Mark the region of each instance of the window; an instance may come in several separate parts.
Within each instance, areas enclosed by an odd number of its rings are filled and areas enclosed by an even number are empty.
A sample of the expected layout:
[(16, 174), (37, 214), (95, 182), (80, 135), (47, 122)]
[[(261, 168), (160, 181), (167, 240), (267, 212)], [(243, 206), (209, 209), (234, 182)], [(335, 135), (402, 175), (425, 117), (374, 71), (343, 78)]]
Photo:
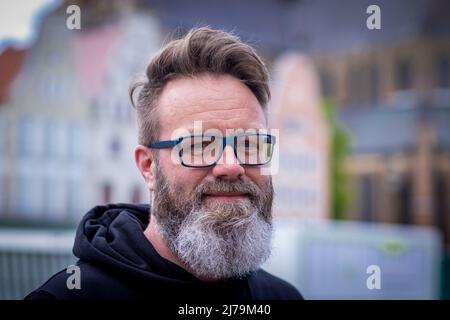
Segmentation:
[(33, 122), (31, 118), (26, 117), (19, 120), (18, 131), (18, 140), (19, 155), (22, 157), (28, 157), (33, 155), (34, 151), (34, 147), (35, 127)]
[(104, 183), (102, 186), (102, 202), (105, 204), (110, 203), (112, 199), (112, 186), (108, 183)]
[(58, 140), (57, 142), (58, 134), (58, 129), (57, 124), (53, 121), (49, 121), (46, 123), (45, 132), (45, 143), (44, 141), (45, 149), (45, 155), (49, 158), (53, 158), (57, 157), (58, 153)]
[(15, 194), (16, 198), (15, 203), (16, 201), (16, 210), (20, 213), (28, 212), (31, 206), (31, 184), (28, 180), (26, 176), (22, 174), (20, 174), (16, 182)]
[(7, 130), (6, 121), (1, 111), (0, 112), (0, 155), (6, 154), (6, 153), (7, 145), (6, 147), (7, 141)]
[(327, 72), (323, 71), (320, 73), (320, 77), (322, 89), (322, 94), (323, 96), (328, 98), (333, 96), (333, 82), (331, 74)]
[(33, 216), (38, 215), (42, 213), (42, 202), (43, 198), (42, 185), (42, 180), (37, 177), (30, 174), (20, 174), (17, 182), (16, 189), (16, 208), (19, 212), (28, 216)]
[(407, 176), (401, 178), (399, 189), (399, 217), (400, 223), (404, 224), (408, 224), (412, 223), (412, 184), (411, 179)]
[(79, 205), (80, 199), (79, 195), (80, 189), (80, 183), (75, 179), (69, 179), (68, 183), (67, 184), (67, 212), (70, 214), (77, 214), (79, 209)]
[(8, 178), (5, 174), (0, 173), (0, 216), (2, 213), (4, 214), (7, 208), (7, 200), (9, 195), (9, 191)]
[[(51, 101), (60, 100), (67, 95), (67, 86), (63, 79), (52, 74), (47, 74), (42, 77), (46, 80), (40, 80), (36, 87), (41, 96), (46, 100)], [(63, 103), (59, 105), (64, 105)]]
[(81, 132), (81, 128), (77, 125), (73, 124), (69, 126), (68, 131), (68, 155), (71, 160), (75, 160), (80, 158), (81, 156), (82, 142)]
[(439, 58), (436, 64), (435, 70), (436, 80), (436, 84), (437, 88), (444, 88), (448, 89), (450, 86), (450, 66), (449, 59), (446, 57), (442, 57), (440, 58)]
[(444, 243), (450, 243), (450, 202), (448, 197), (450, 184), (450, 181), (447, 177), (446, 172), (436, 171), (433, 176), (434, 192), (435, 209), (435, 213), (434, 222), (435, 226), (441, 230), (444, 237)]
[(46, 216), (51, 216), (52, 212), (52, 199), (54, 196), (52, 193), (52, 179), (48, 176), (47, 176), (43, 178), (42, 187), (43, 207), (43, 214)]
[(403, 60), (398, 63), (397, 68), (397, 88), (400, 90), (407, 90), (412, 89), (413, 83), (413, 78), (411, 61), (409, 60)]
[(371, 222), (374, 218), (374, 213), (373, 211), (374, 207), (373, 180), (371, 175), (363, 175), (360, 179), (359, 183), (360, 185), (359, 189), (360, 191), (360, 203), (361, 217), (363, 221)]
[(132, 188), (131, 197), (131, 202), (134, 203), (140, 203), (141, 201), (141, 196), (140, 187), (136, 185)]
[(379, 101), (379, 78), (378, 69), (376, 65), (372, 65), (370, 68), (369, 74), (370, 80), (369, 78), (370, 84), (370, 101), (373, 105)]
[(348, 74), (348, 92), (347, 92), (349, 104), (352, 106), (359, 105), (364, 102), (365, 97), (364, 94), (366, 90), (365, 89), (364, 73), (361, 67), (357, 66), (350, 66)]
[(43, 186), (44, 191), (43, 196), (45, 214), (54, 219), (61, 218), (64, 216), (66, 207), (65, 206), (68, 189), (64, 179), (58, 176), (49, 176), (44, 179)]
[(121, 150), (121, 146), (119, 138), (116, 136), (115, 136), (111, 139), (110, 143), (109, 148), (110, 146), (110, 152), (113, 158), (117, 159), (119, 155)]

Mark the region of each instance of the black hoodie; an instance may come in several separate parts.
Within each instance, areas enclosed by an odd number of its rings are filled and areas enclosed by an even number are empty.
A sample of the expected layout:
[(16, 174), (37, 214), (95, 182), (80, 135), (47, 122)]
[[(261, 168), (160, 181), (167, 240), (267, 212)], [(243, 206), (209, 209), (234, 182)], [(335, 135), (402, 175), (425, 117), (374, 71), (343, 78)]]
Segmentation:
[(216, 282), (203, 282), (182, 268), (160, 256), (143, 233), (149, 221), (149, 205), (111, 204), (106, 206), (98, 206), (89, 211), (82, 220), (77, 230), (73, 251), (79, 259), (77, 263), (80, 269), (80, 289), (68, 289), (66, 282), (71, 275), (63, 270), (53, 276), (39, 288), (28, 295), (25, 299), (37, 300), (42, 299), (164, 299), (185, 301), (194, 300), (222, 300), (279, 299), (302, 299), (300, 293), (290, 284), (260, 269), (242, 278)]

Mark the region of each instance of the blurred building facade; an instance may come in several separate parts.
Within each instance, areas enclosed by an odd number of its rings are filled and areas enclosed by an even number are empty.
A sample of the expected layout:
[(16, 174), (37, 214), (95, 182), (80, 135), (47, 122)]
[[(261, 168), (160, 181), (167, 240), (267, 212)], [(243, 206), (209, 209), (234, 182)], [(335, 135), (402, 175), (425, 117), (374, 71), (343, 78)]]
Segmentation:
[[(66, 28), (66, 16), (63, 11), (58, 10), (43, 19), (39, 37), (35, 44), (24, 55), (24, 63), (15, 79), (2, 86), (5, 98), (0, 106), (0, 218), (4, 221), (31, 221), (42, 223), (55, 221), (74, 223), (92, 206), (112, 202), (144, 202), (148, 196), (145, 185), (134, 164), (133, 148), (137, 143), (137, 131), (134, 113), (128, 98), (128, 86), (143, 70), (150, 56), (159, 48), (160, 42), (157, 24), (150, 14), (143, 15), (130, 12), (80, 30), (71, 31)], [(90, 19), (95, 20), (91, 14)]]
[[(10, 99), (0, 105), (0, 128), (6, 133), (0, 136), (1, 159), (0, 200), (4, 211), (29, 210), (17, 207), (22, 200), (41, 203), (35, 213), (46, 211), (45, 201), (62, 202), (52, 210), (63, 216), (72, 202), (82, 207), (112, 201), (145, 201), (147, 192), (133, 163), (131, 146), (136, 143), (134, 115), (126, 97), (128, 85), (136, 73), (142, 71), (146, 61), (161, 43), (161, 35), (183, 33), (191, 27), (204, 25), (236, 31), (244, 40), (250, 41), (267, 60), (272, 73), (276, 72), (276, 61), (280, 55), (290, 51), (301, 52), (311, 57), (320, 75), (323, 96), (332, 100), (340, 107), (340, 118), (352, 136), (352, 152), (347, 165), (354, 185), (355, 203), (346, 217), (369, 221), (412, 223), (440, 226), (448, 238), (450, 227), (448, 194), (450, 190), (449, 76), (450, 52), (449, 43), (450, 27), (446, 14), (449, 10), (449, 1), (437, 0), (377, 0), (381, 10), (381, 30), (369, 30), (366, 26), (366, 8), (373, 2), (368, 0), (328, 1), (281, 1), (231, 0), (210, 5), (209, 1), (113, 1), (114, 6), (105, 1), (79, 1), (75, 2), (84, 9), (87, 27), (79, 31), (69, 31), (65, 28), (43, 27), (40, 40), (25, 56), (25, 65), (12, 89)], [(71, 146), (67, 154), (78, 154), (70, 163), (60, 154), (60, 161), (24, 156), (38, 168), (50, 167), (41, 182), (28, 183), (39, 176), (31, 168), (31, 163), (19, 165), (20, 149), (39, 149), (36, 154), (65, 153), (60, 145)], [(135, 6), (143, 15), (124, 19), (122, 13)], [(64, 172), (64, 182), (53, 182), (50, 172)], [(18, 198), (24, 188), (31, 188), (30, 200)], [(49, 97), (67, 94), (74, 96), (69, 102)], [(32, 179), (20, 178), (19, 170), (32, 170), (27, 173)], [(44, 91), (47, 98), (38, 98), (38, 91)], [(51, 22), (52, 18), (45, 24), (64, 24), (64, 21)], [(232, 7), (234, 15), (223, 15)], [(45, 185), (55, 190), (47, 193)], [(44, 78), (45, 73), (53, 80), (49, 81)], [(299, 164), (291, 159), (289, 165)], [(33, 73), (38, 80), (31, 81)], [(80, 211), (75, 205), (73, 213)]]
[(274, 172), (273, 181), (277, 196), (274, 201), (274, 215), (278, 217), (290, 217), (312, 219), (330, 219), (329, 196), (329, 188), (330, 173), (329, 167), (330, 133), (321, 105), (320, 82), (316, 68), (312, 60), (308, 56), (292, 53), (280, 57), (273, 66), (273, 81), (271, 111), (271, 127), (279, 129), (278, 150), (277, 159), (271, 162), (278, 161), (278, 170)]
[[(280, 175), (274, 176), (276, 215), (291, 218), (330, 218), (329, 134), (318, 102), (320, 95), (313, 92), (311, 105), (301, 99), (302, 94), (316, 91), (319, 78), (323, 96), (333, 101), (339, 108), (339, 118), (352, 137), (351, 153), (346, 167), (351, 177), (355, 201), (346, 215), (347, 219), (381, 222), (437, 226), (443, 233), (448, 247), (450, 240), (450, 82), (449, 68), (450, 2), (446, 0), (263, 0), (192, 1), (178, 0), (76, 0), (65, 2), (58, 11), (46, 17), (41, 25), (37, 42), (28, 51), (9, 49), (0, 56), (0, 226), (7, 220), (33, 221), (40, 226), (51, 221), (66, 221), (75, 224), (90, 206), (111, 202), (147, 202), (148, 192), (134, 164), (132, 148), (137, 142), (134, 113), (128, 100), (128, 85), (140, 76), (148, 59), (166, 37), (185, 33), (190, 27), (207, 25), (235, 32), (243, 39), (250, 42), (265, 59), (275, 80), (286, 84), (281, 91), (273, 125), (281, 131)], [(306, 224), (306, 233), (289, 219), (283, 219), (292, 232), (280, 231), (283, 241), (274, 246), (285, 254), (274, 258), (283, 269), (292, 269), (295, 277), (301, 275), (328, 296), (337, 289), (348, 295), (348, 290), (365, 283), (366, 265), (375, 261), (384, 267), (392, 289), (397, 285), (411, 296), (421, 284), (435, 284), (415, 271), (426, 271), (437, 280), (439, 259), (434, 259), (430, 270), (427, 255), (440, 252), (440, 242), (433, 229), (433, 246), (406, 226), (403, 238), (391, 233), (377, 232), (379, 240), (368, 246), (367, 237), (380, 225), (364, 224), (359, 230), (361, 237), (346, 228), (339, 227), (342, 237), (325, 230), (322, 237)], [(13, 297), (22, 297), (29, 289), (24, 284), (46, 279), (54, 266), (66, 266), (70, 261), (47, 253), (51, 243), (64, 246), (64, 254), (69, 256), (71, 236), (61, 239), (51, 237), (42, 244), (37, 234), (29, 234), (29, 245), (19, 249), (7, 243), (21, 241), (27, 236), (10, 229), (9, 234), (17, 233), (12, 241), (3, 236), (0, 264), (9, 263), (2, 275), (4, 286), (0, 285), (0, 296), (6, 297), (17, 281), (23, 291), (11, 290)], [(82, 30), (67, 31), (65, 6), (77, 3), (82, 9)], [(311, 77), (303, 77), (304, 67), (279, 58), (292, 51), (307, 55), (314, 65)], [(368, 30), (366, 8), (375, 2), (381, 9), (381, 30)], [(36, 248), (43, 244), (46, 260), (36, 255)], [(25, 260), (39, 276), (38, 280), (23, 265)], [(284, 68), (285, 76), (277, 79), (277, 72)], [(367, 292), (353, 296), (363, 298)], [(300, 291), (307, 290), (302, 282)], [(447, 295), (450, 283), (447, 275)]]
[(89, 112), (88, 105), (80, 92), (74, 75), (76, 68), (72, 62), (72, 52), (70, 48), (71, 36), (66, 28), (55, 28), (56, 25), (65, 23), (64, 16), (51, 16), (44, 21), (38, 42), (25, 55), (24, 65), (12, 86), (10, 97), (0, 109), (5, 122), (2, 129), (7, 139), (6, 150), (2, 154), (2, 188), (5, 195), (1, 207), (2, 215), (10, 216), (15, 215), (31, 218), (45, 217), (62, 218), (73, 213), (86, 197), (80, 192), (81, 186), (87, 182), (82, 179), (87, 169), (87, 156), (84, 152), (87, 139), (87, 121)]
[(93, 135), (93, 157), (95, 161), (92, 165), (96, 188), (95, 197), (102, 203), (107, 203), (119, 201), (137, 203), (149, 201), (149, 194), (144, 182), (134, 162), (134, 148), (137, 144), (137, 130), (134, 111), (131, 106), (127, 90), (133, 80), (137, 80), (141, 77), (151, 55), (159, 49), (160, 39), (157, 22), (146, 15), (136, 14), (121, 20), (122, 34), (114, 54), (105, 74), (105, 82), (93, 103), (94, 118)]
[[(237, 29), (240, 36), (254, 44), (266, 58), (272, 70), (279, 55), (290, 51), (301, 52), (310, 56), (316, 65), (321, 79), (323, 96), (332, 100), (339, 108), (339, 118), (351, 135), (352, 145), (347, 167), (351, 175), (354, 194), (354, 203), (346, 218), (370, 221), (437, 225), (443, 232), (448, 244), (450, 240), (450, 201), (447, 196), (450, 192), (449, 154), (450, 124), (450, 18), (450, 2), (443, 0), (379, 0), (315, 1), (311, 0), (271, 1), (245, 1), (232, 0), (209, 6), (206, 0), (199, 0), (195, 5), (180, 0), (152, 2), (165, 29), (183, 31), (200, 23), (230, 30)], [(366, 8), (376, 3), (381, 9), (381, 30), (369, 30), (366, 25)], [(223, 15), (228, 6), (234, 8), (234, 15)]]
[[(355, 43), (347, 49), (337, 44), (335, 48), (327, 47), (326, 53), (318, 48), (312, 55), (321, 75), (323, 94), (341, 107), (340, 119), (347, 128), (352, 138), (352, 152), (348, 160), (347, 168), (352, 177), (355, 200), (347, 218), (369, 221), (426, 225), (437, 226), (443, 233), (446, 243), (450, 244), (450, 153), (450, 25), (448, 21), (449, 4), (441, 1), (420, 2), (416, 1), (401, 14), (395, 14), (396, 21), (389, 21), (394, 17), (382, 6), (382, 26), (398, 24), (397, 34), (385, 31), (380, 33), (375, 41), (365, 43), (362, 39), (367, 32), (379, 32), (364, 30), (353, 35)], [(320, 41), (327, 42), (326, 36)], [(397, 6), (393, 3), (388, 9)]]

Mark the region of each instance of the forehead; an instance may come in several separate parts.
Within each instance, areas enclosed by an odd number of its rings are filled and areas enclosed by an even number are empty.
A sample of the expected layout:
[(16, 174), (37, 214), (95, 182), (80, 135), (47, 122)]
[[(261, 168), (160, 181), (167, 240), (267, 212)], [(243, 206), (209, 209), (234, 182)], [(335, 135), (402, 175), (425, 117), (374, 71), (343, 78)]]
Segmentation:
[(166, 138), (170, 136), (173, 131), (181, 128), (190, 130), (194, 126), (194, 122), (200, 121), (203, 129), (217, 129), (225, 133), (227, 129), (247, 129), (252, 128), (257, 129), (266, 127), (266, 120), (261, 105), (250, 89), (236, 78), (228, 75), (222, 75), (218, 76), (207, 74), (190, 78), (185, 77), (173, 80), (167, 83), (160, 96), (158, 103), (158, 111), (161, 130), (161, 135)]

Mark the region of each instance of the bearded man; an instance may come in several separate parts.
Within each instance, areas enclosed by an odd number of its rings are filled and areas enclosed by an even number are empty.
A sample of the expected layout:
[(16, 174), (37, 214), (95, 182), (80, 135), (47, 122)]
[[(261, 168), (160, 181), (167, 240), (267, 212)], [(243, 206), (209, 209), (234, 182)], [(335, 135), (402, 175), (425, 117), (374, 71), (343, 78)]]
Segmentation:
[(271, 178), (265, 171), (272, 158), (276, 137), (267, 132), (267, 105), (270, 98), (267, 69), (255, 50), (235, 36), (223, 31), (197, 27), (180, 39), (170, 42), (153, 57), (146, 70), (146, 80), (133, 85), (129, 93), (132, 99), (134, 89), (141, 87), (135, 106), (138, 122), (139, 144), (134, 151), (136, 164), (144, 179), (150, 195), (150, 205), (116, 204), (95, 207), (85, 215), (78, 228), (73, 251), (78, 258), (79, 288), (67, 286), (69, 274), (64, 270), (56, 274), (42, 286), (28, 295), (26, 299), (144, 299), (148, 298), (188, 300), (192, 299), (235, 300), (266, 299), (302, 299), (301, 295), (293, 286), (261, 269), (261, 265), (269, 258), (271, 248), (273, 188)]

